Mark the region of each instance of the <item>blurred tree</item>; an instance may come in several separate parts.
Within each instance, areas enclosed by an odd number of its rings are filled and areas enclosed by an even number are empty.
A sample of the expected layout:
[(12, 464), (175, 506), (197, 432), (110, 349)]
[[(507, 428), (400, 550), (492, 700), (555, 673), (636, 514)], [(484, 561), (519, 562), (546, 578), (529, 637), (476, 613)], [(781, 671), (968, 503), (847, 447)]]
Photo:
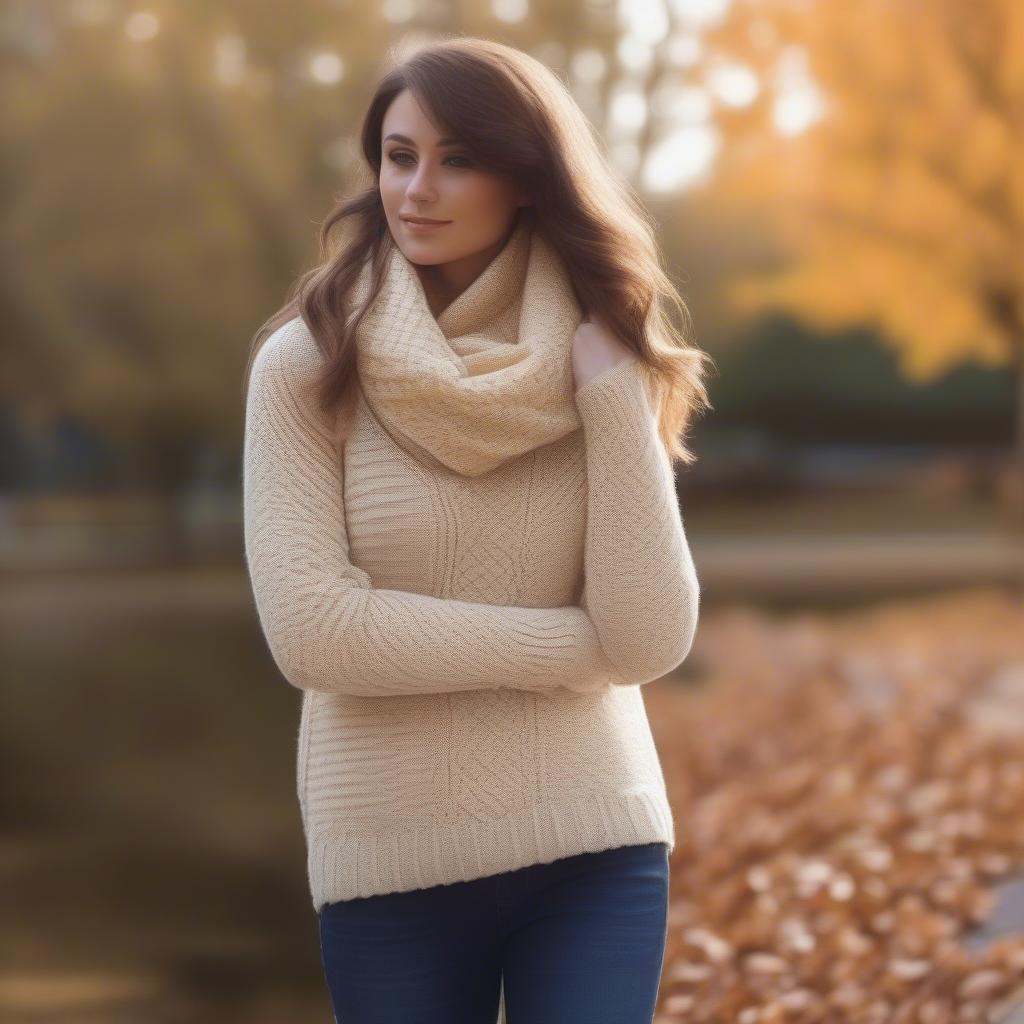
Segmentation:
[(965, 360), (1017, 370), (1014, 456), (1024, 472), (1024, 5), (1017, 0), (815, 0), (735, 0), (726, 17), (705, 36), (720, 81), (743, 82), (751, 71), (759, 86), (749, 103), (723, 104), (717, 119), (726, 139), (707, 198), (733, 215), (742, 210), (774, 228), (783, 256), (737, 278), (730, 292), (740, 309), (753, 313), (772, 307), (797, 315), (821, 331), (872, 324), (899, 353), (901, 369), (914, 381), (931, 380)]
[[(5, 84), (0, 104), (0, 178), (5, 197), (0, 233), (3, 264), (0, 309), (9, 328), (0, 356), (0, 402), (34, 423), (68, 414), (111, 440), (124, 455), (124, 476), (173, 497), (193, 475), (198, 461), (213, 448), (238, 448), (242, 416), (238, 389), (249, 340), (260, 320), (283, 300), (286, 287), (316, 256), (317, 223), (349, 170), (350, 142), (363, 97), (387, 45), (388, 30), (374, 10), (355, 4), (236, 2), (153, 3), (142, 10), (128, 3), (14, 4), (0, 38), (0, 68)], [(168, 544), (174, 548), (179, 534), (174, 501), (168, 500)]]

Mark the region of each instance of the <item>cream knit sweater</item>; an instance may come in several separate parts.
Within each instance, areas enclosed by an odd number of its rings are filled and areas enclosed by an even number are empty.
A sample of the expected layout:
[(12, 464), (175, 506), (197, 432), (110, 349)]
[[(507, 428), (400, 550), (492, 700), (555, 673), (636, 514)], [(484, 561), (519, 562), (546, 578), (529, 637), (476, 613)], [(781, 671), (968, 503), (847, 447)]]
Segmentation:
[(644, 365), (634, 358), (606, 370), (573, 393), (570, 345), (581, 316), (564, 268), (540, 232), (523, 220), (486, 270), (435, 321), (413, 267), (395, 246), (389, 257), (387, 284), (357, 339), (361, 389), (345, 442), (315, 405), (311, 387), (323, 358), (302, 318), (294, 318), (267, 339), (254, 362), (247, 399), (243, 466), (245, 553), (259, 619), (277, 668), (303, 695), (298, 737), (297, 784), (313, 905), (475, 878), (580, 853), (661, 840), (674, 847), (674, 826), (639, 684), (659, 678), (687, 658), (698, 621), (698, 584), (675, 493), (672, 468), (658, 434)]

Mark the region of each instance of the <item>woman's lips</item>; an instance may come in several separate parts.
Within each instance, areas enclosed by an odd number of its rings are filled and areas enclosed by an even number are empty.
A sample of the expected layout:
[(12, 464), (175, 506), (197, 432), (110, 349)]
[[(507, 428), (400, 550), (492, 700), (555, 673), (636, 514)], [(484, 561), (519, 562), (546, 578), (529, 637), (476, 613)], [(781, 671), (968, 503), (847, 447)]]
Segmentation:
[(402, 218), (402, 222), (406, 229), (412, 233), (417, 234), (424, 234), (432, 232), (449, 225), (451, 221), (445, 221), (438, 223), (425, 224), (412, 221)]

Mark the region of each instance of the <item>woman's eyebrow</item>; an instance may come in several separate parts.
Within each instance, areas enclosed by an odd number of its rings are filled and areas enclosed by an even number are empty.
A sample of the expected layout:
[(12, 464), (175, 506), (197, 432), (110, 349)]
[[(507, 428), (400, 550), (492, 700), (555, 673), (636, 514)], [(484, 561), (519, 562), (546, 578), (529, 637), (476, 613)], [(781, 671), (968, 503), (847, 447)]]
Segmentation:
[[(408, 137), (399, 133), (391, 133), (384, 138), (383, 142), (393, 139), (402, 143), (415, 146), (414, 141)], [(460, 144), (458, 140), (446, 137), (439, 140), (438, 143), (439, 146), (454, 146)]]

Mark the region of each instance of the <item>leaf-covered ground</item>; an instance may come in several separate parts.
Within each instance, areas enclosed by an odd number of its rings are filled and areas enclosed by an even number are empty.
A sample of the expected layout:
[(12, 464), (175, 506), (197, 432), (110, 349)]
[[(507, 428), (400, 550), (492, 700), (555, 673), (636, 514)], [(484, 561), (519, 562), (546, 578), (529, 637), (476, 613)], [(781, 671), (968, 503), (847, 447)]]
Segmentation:
[(672, 855), (672, 901), (658, 1024), (676, 1021), (755, 1024), (783, 1021), (881, 1024), (1010, 1021), (1024, 997), (1024, 900), (1002, 911), (1002, 928), (980, 943), (1000, 882), (1024, 871), (1024, 601), (993, 589), (880, 605), (835, 616), (797, 614), (778, 617), (741, 608), (705, 617), (688, 667), (693, 686), (651, 688), (647, 701), (674, 807), (678, 843)]

